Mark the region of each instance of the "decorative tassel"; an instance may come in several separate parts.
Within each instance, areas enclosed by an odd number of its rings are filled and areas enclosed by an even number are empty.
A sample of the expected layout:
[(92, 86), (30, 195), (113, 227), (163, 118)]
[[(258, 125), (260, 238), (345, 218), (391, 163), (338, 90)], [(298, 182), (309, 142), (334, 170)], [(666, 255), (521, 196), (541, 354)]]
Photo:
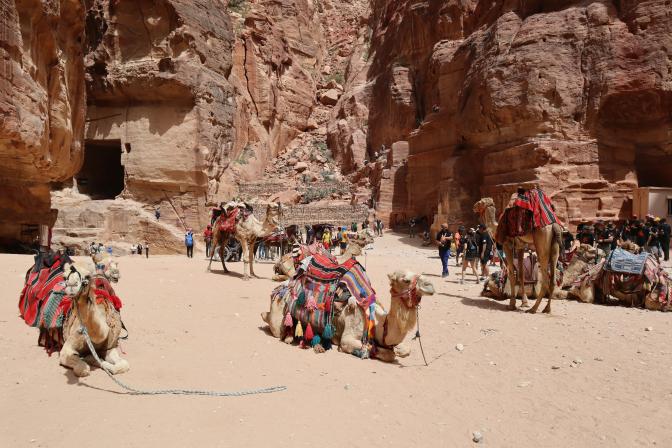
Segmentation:
[(322, 342), (322, 346), (323, 346), (325, 350), (329, 350), (332, 348), (332, 344), (331, 339), (324, 338)]
[(315, 335), (311, 340), (311, 346), (314, 347), (319, 344), (321, 343), (321, 339), (319, 335)]
[(334, 329), (332, 324), (328, 323), (325, 327), (324, 331), (323, 331), (322, 335), (325, 340), (331, 340), (334, 334)]
[(324, 309), (328, 314), (331, 310), (331, 305), (332, 300), (330, 296), (328, 296), (324, 304)]
[(305, 306), (306, 309), (312, 311), (316, 310), (317, 308), (317, 304), (314, 298), (314, 297), (311, 296), (310, 300), (309, 298)]
[(292, 327), (293, 325), (293, 320), (291, 314), (288, 312), (285, 317), (283, 323), (285, 327)]
[(298, 295), (296, 302), (299, 307), (303, 306), (305, 303), (305, 291), (301, 291)]
[(301, 322), (297, 322), (295, 333), (295, 337), (300, 338), (302, 338), (304, 334)]
[(306, 329), (304, 337), (305, 340), (309, 342), (313, 340), (314, 334), (312, 327), (310, 323), (308, 323)]

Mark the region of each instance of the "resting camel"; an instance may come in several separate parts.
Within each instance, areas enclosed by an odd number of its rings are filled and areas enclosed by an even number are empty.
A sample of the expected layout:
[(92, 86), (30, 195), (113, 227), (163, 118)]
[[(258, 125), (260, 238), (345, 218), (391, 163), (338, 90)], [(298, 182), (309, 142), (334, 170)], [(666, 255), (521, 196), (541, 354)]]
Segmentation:
[[(434, 286), (423, 276), (402, 269), (388, 275), (390, 285), (391, 307), (387, 312), (378, 301), (375, 306), (375, 357), (386, 362), (392, 362), (398, 357), (408, 357), (411, 348), (401, 345), (405, 338), (415, 327), (417, 322), (417, 307), (423, 295), (434, 295)], [(335, 332), (332, 341), (343, 352), (351, 354), (363, 353), (366, 349), (362, 342), (366, 317), (363, 309), (352, 298), (337, 306), (334, 317)], [(271, 299), (270, 311), (261, 313), (262, 320), (267, 323), (273, 336), (289, 344), (294, 340), (292, 335), (285, 336), (283, 322), (285, 311), (285, 304), (291, 293), (288, 289), (285, 295)]]
[[(536, 229), (532, 232), (520, 237), (510, 238), (499, 242), (503, 247), (506, 258), (507, 269), (509, 273), (514, 273), (514, 258), (517, 254), (518, 265), (522, 265), (523, 249), (526, 245), (534, 247), (538, 257), (542, 278), (542, 291), (537, 298), (533, 307), (526, 312), (531, 313), (536, 313), (545, 293), (548, 294), (548, 301), (542, 312), (551, 313), (551, 302), (556, 284), (556, 267), (562, 245), (561, 241), (562, 229), (559, 224), (552, 224)], [(491, 197), (480, 199), (473, 207), (474, 212), (479, 214), (491, 237), (496, 236), (497, 223), (495, 219), (496, 208)], [(516, 310), (516, 298), (518, 294), (522, 295), (522, 306), (528, 306), (528, 299), (524, 287), (523, 270), (519, 269), (517, 276), (511, 275), (512, 283), (512, 293), (510, 298), (509, 309)]]
[(108, 300), (97, 300), (93, 287), (97, 274), (92, 275), (84, 270), (71, 269), (71, 265), (65, 265), (66, 285), (65, 293), (72, 297), (73, 302), (71, 310), (67, 316), (63, 325), (63, 335), (64, 343), (59, 355), (59, 361), (61, 365), (71, 368), (76, 376), (81, 377), (90, 375), (90, 365), (98, 366), (92, 356), (82, 357), (90, 353), (84, 337), (80, 330), (83, 323), (99, 356), (103, 361), (103, 367), (113, 374), (126, 373), (130, 367), (128, 362), (120, 357), (118, 350), (118, 342), (122, 327), (120, 314)]
[[(224, 248), (232, 236), (237, 239), (241, 245), (243, 253), (244, 271), (244, 280), (249, 280), (250, 276), (257, 277), (253, 267), (255, 242), (259, 238), (263, 238), (272, 234), (278, 227), (279, 220), (281, 213), (281, 204), (271, 203), (267, 206), (266, 218), (262, 224), (253, 214), (249, 214), (246, 218), (242, 218), (236, 223), (235, 232), (232, 234), (220, 231), (218, 220), (215, 224), (215, 228), (213, 232), (213, 243), (215, 247), (219, 246), (219, 253), (223, 268), (225, 272), (229, 272), (225, 263)], [(208, 266), (209, 271), (214, 255), (214, 249)]]
[[(356, 234), (356, 236), (350, 238), (345, 252), (339, 256), (335, 256), (336, 260), (340, 263), (350, 258), (359, 256), (363, 253), (363, 249), (368, 245), (373, 243), (374, 239), (368, 230), (362, 230)], [(273, 277), (273, 281), (283, 281), (293, 277), (296, 272), (292, 252), (282, 256), (280, 260), (274, 266), (275, 275)], [(315, 249), (312, 249), (313, 246), (302, 245), (302, 250), (310, 252), (312, 250), (319, 250), (326, 253), (329, 257), (335, 257), (320, 246), (315, 246)]]

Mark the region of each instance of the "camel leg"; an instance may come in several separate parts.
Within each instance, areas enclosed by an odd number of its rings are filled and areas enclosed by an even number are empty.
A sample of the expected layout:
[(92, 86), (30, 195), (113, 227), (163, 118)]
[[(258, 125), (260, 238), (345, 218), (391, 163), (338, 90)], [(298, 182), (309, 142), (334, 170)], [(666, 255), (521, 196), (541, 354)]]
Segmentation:
[(529, 302), (528, 303), (528, 298), (526, 292), (525, 285), (524, 266), (523, 261), (524, 263), (524, 251), (520, 250), (517, 255), (518, 263), (519, 268), (517, 274), (518, 280), (517, 278), (517, 283), (519, 287), (519, 291), (522, 297), (522, 306), (527, 307)]
[(385, 362), (394, 362), (396, 358), (395, 352), (392, 350), (380, 347), (379, 346), (376, 350), (375, 355), (375, 359)]
[(74, 374), (79, 377), (84, 377), (90, 375), (90, 368), (88, 364), (82, 360), (77, 351), (66, 341), (59, 354), (59, 363), (64, 366), (72, 369)]
[(249, 268), (250, 276), (253, 277), (258, 278), (258, 277), (254, 272), (253, 262), (254, 260), (254, 242), (251, 242), (248, 251), (253, 255), (249, 257)]
[(548, 263), (550, 263), (550, 275), (548, 279), (548, 300), (546, 305), (542, 312), (550, 314), (551, 312), (551, 302), (553, 297), (555, 293), (555, 288), (557, 287), (557, 283), (556, 279), (557, 275), (557, 264), (559, 259), (561, 247), (558, 243), (558, 238), (554, 234), (553, 238), (553, 242), (551, 246)]
[(514, 254), (513, 249), (511, 244), (507, 242), (503, 248), (505, 253), (507, 270), (511, 285), (509, 308), (511, 310), (516, 310), (516, 290), (517, 284), (514, 266)]
[(249, 274), (248, 273), (248, 266), (250, 262), (250, 252), (249, 247), (247, 243), (243, 244), (242, 245), (243, 257), (244, 271), (243, 276), (243, 280), (249, 280), (250, 278)]
[(107, 351), (103, 364), (104, 368), (114, 375), (127, 372), (130, 368), (128, 361), (122, 358), (119, 353), (117, 347)]
[(363, 346), (361, 340), (351, 335), (343, 335), (340, 340), (339, 350), (345, 353), (352, 354), (356, 350), (362, 350)]
[[(548, 254), (542, 252), (544, 251), (537, 251), (540, 273), (542, 280), (542, 285), (541, 290), (532, 308), (527, 311), (528, 313), (532, 314), (536, 313), (544, 297), (544, 293), (548, 293), (549, 289), (548, 260)], [(548, 311), (544, 308), (544, 312), (550, 312), (550, 304), (551, 296), (549, 293), (549, 301), (547, 305)]]
[(219, 248), (219, 252), (220, 258), (224, 272), (227, 273), (229, 272), (227, 266), (226, 268), (225, 260), (224, 243), (222, 243)]

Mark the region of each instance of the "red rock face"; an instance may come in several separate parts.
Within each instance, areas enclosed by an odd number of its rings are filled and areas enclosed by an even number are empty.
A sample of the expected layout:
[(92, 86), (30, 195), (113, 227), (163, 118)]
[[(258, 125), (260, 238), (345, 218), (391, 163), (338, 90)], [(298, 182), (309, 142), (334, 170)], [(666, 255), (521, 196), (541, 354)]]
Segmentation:
[(0, 202), (0, 244), (21, 241), (26, 243), (33, 237), (28, 233), (21, 234), (27, 224), (53, 224), (56, 215), (50, 211), (49, 183), (67, 178), (77, 170), (82, 160), (82, 138), (84, 126), (85, 98), (82, 39), (84, 35), (84, 9), (79, 1), (42, 2), (37, 0), (0, 1), (0, 179), (2, 183)]
[(367, 79), (373, 84), (368, 121), (369, 150), (399, 140), (408, 140), (407, 195), (389, 204), (383, 196), (378, 204), (389, 212), (432, 215), (436, 221), (474, 223), (472, 204), (483, 195), (494, 196), (500, 207), (516, 186), (538, 184), (550, 193), (562, 217), (572, 225), (582, 219), (626, 217), (630, 212), (630, 199), (633, 186), (669, 184), (672, 122), (669, 113), (671, 93), (672, 9), (664, 0), (643, 2), (513, 1), (434, 1), (374, 0), (372, 15), (372, 60)]

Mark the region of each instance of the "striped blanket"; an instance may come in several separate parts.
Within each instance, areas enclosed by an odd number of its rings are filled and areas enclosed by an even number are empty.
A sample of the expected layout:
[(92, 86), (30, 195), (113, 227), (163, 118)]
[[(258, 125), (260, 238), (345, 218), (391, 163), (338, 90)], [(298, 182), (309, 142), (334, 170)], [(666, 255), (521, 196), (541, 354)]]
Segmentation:
[(499, 224), (496, 231), (495, 240), (502, 245), (509, 238), (522, 236), (531, 232), (537, 228), (560, 222), (554, 211), (550, 200), (544, 192), (540, 189), (533, 189), (517, 195), (512, 200), (499, 218)]
[(535, 228), (544, 227), (551, 224), (560, 222), (556, 215), (550, 199), (541, 189), (537, 188), (525, 191), (524, 194), (519, 194), (515, 200), (513, 205), (532, 212), (533, 216), (533, 227)]
[[(376, 302), (376, 294), (364, 268), (353, 258), (340, 265), (327, 256), (318, 253), (304, 260), (303, 268), (299, 269), (295, 277), (289, 281), (288, 287), (292, 293), (287, 304), (285, 312), (290, 314), (295, 322), (300, 322), (304, 325), (310, 324), (315, 334), (321, 334), (330, 323), (333, 315), (333, 302), (338, 301), (345, 301), (352, 297), (365, 312), (367, 319), (367, 323), (364, 337), (371, 341), (373, 337), (373, 308)], [(277, 289), (277, 293), (283, 293)]]
[(20, 315), (29, 326), (40, 329), (39, 345), (44, 346), (49, 353), (59, 350), (62, 343), (62, 336), (59, 332), (70, 309), (72, 302), (70, 298), (65, 295), (64, 264), (72, 262), (68, 255), (57, 253), (43, 253), (36, 255), (33, 267), (28, 271), (24, 287), (21, 293), (18, 306)]

